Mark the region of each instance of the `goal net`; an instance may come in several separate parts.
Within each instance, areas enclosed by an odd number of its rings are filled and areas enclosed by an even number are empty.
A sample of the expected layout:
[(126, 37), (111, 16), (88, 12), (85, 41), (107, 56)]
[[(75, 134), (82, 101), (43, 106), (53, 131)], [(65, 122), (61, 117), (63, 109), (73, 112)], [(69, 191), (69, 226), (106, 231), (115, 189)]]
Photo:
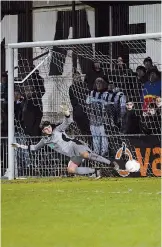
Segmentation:
[[(149, 77), (149, 73), (145, 70), (143, 62), (146, 57), (150, 57), (153, 62), (153, 70), (155, 67), (161, 72), (160, 56), (161, 40), (159, 34), (154, 34), (153, 38), (146, 34), (142, 39), (139, 34), (134, 38), (114, 39), (108, 38), (103, 41), (104, 37), (99, 40), (86, 39), (85, 43), (73, 40), (59, 43), (54, 41), (53, 44), (32, 44), (30, 48), (23, 46), (23, 49), (14, 48), (14, 54), (18, 55), (18, 63), (14, 70), (14, 140), (19, 143), (28, 145), (37, 143), (41, 139), (41, 134), (39, 126), (42, 121), (49, 121), (53, 124), (58, 124), (62, 122), (63, 118), (60, 107), (62, 103), (68, 105), (74, 120), (67, 131), (68, 134), (84, 141), (97, 153), (106, 157), (115, 157), (124, 161), (123, 165), (131, 156), (141, 162), (141, 166), (145, 175), (154, 175), (152, 171), (151, 164), (145, 160), (145, 153), (137, 152), (136, 147), (134, 143), (139, 141), (142, 136), (148, 135), (152, 135), (156, 142), (160, 142), (160, 126), (161, 122), (159, 102), (161, 101), (160, 96), (152, 99), (144, 110), (144, 99), (150, 96), (144, 86)], [(66, 166), (69, 158), (62, 156), (48, 146), (34, 153), (22, 150), (14, 150), (14, 158), (15, 176), (67, 176)], [(134, 104), (135, 115), (130, 119), (129, 114), (125, 115), (130, 103)], [(118, 176), (115, 172), (102, 166), (104, 171), (107, 176)], [(99, 167), (102, 165), (98, 163), (85, 162), (85, 165)], [(33, 59), (27, 59), (24, 54), (28, 53), (32, 49)], [(133, 130), (133, 125), (137, 125), (139, 129)], [(96, 65), (97, 71), (93, 71)], [(22, 50), (27, 50), (23, 54)]]

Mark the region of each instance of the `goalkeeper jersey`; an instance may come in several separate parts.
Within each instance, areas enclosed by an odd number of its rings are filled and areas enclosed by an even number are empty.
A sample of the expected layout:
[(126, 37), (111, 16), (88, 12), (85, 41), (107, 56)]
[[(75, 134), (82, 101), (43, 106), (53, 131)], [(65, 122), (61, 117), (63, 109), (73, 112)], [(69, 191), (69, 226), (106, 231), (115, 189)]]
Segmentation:
[(70, 117), (65, 117), (65, 118), (62, 124), (61, 124), (54, 129), (51, 135), (52, 136), (43, 137), (40, 141), (40, 142), (35, 145), (30, 145), (30, 150), (32, 151), (36, 151), (45, 146), (46, 145), (53, 149), (57, 152), (70, 157), (73, 156), (74, 156), (73, 148), (73, 144), (75, 143), (80, 145), (84, 145), (81, 142), (75, 139), (69, 138), (69, 137), (65, 132), (65, 131), (67, 128), (73, 121)]

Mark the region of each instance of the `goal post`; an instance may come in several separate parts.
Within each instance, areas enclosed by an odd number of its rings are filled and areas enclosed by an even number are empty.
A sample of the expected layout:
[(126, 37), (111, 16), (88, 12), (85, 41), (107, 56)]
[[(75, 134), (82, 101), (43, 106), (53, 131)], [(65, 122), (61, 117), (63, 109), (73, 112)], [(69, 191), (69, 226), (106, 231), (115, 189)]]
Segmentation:
[[(59, 71), (61, 72), (60, 63), (62, 67), (62, 59), (66, 60), (63, 55), (56, 52), (50, 53), (54, 47), (60, 47), (65, 49), (67, 53), (71, 46), (73, 52), (74, 52), (80, 56), (90, 60), (94, 61), (93, 52), (91, 52), (83, 45), (91, 45), (101, 43), (127, 42), (126, 44), (137, 41), (144, 40), (161, 40), (161, 33), (160, 33), (137, 34), (131, 35), (113, 36), (92, 38), (70, 39), (65, 40), (45, 41), (32, 42), (12, 43), (8, 44), (8, 158), (9, 178), (10, 180), (14, 179), (14, 172), (15, 168), (14, 164), (15, 160), (14, 154), (14, 150), (11, 145), (14, 141), (14, 50), (24, 48), (31, 48), (35, 49), (38, 48), (47, 49), (49, 52), (46, 57), (41, 60), (35, 67), (32, 71), (26, 74), (26, 76), (21, 79), (21, 83), (23, 83), (41, 66), (46, 62), (44, 70), (49, 70), (49, 63), (51, 56)], [(100, 61), (104, 63), (104, 56), (99, 52), (94, 52), (95, 56), (101, 57)], [(65, 92), (68, 88), (60, 89), (65, 91), (62, 92), (63, 102), (66, 98)], [(45, 71), (45, 72), (47, 76), (48, 71)], [(112, 130), (112, 136), (114, 133)], [(81, 105), (82, 98), (80, 102)], [(107, 70), (106, 73), (107, 75)]]
[(14, 52), (13, 48), (9, 47), (8, 48), (8, 52), (9, 58), (8, 63), (9, 61), (8, 70), (8, 164), (9, 180), (15, 179), (14, 178), (14, 150), (11, 145), (14, 141)]

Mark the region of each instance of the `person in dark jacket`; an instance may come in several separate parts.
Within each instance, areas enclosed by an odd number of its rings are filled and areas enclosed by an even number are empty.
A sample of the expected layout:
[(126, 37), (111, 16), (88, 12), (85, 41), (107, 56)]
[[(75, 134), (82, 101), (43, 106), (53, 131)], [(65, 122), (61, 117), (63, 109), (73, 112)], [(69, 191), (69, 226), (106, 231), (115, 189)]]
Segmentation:
[(22, 96), (19, 90), (16, 89), (14, 92), (14, 115), (15, 133), (19, 132), (22, 126), (22, 102), (24, 98)]
[(144, 84), (148, 81), (148, 77), (146, 73), (146, 70), (144, 66), (138, 66), (136, 69), (136, 81), (134, 83), (133, 92), (132, 99), (133, 97), (133, 102), (134, 102), (136, 106), (134, 107), (138, 110), (138, 114), (140, 114), (142, 110), (142, 97)]
[(82, 135), (91, 135), (89, 121), (86, 112), (86, 104), (85, 99), (86, 101), (86, 95), (88, 94), (88, 90), (86, 87), (85, 82), (82, 82), (82, 80), (79, 72), (75, 72), (73, 76), (73, 81), (72, 85), (69, 88), (69, 94), (70, 100), (73, 110), (73, 119), (76, 123)]
[(145, 119), (145, 124), (147, 128), (148, 129), (150, 130), (150, 134), (161, 134), (161, 114), (158, 113), (160, 112), (158, 112), (156, 103), (150, 103), (148, 107), (147, 115), (146, 115), (144, 119)]
[(121, 89), (125, 95), (132, 95), (133, 91), (134, 82), (136, 78), (135, 79), (135, 75), (132, 70), (132, 68), (131, 70), (125, 62), (124, 64), (123, 58), (119, 56), (117, 59), (116, 63), (112, 71), (112, 80), (116, 87), (120, 88)]
[(40, 127), (40, 125), (43, 114), (41, 108), (41, 107), (38, 103), (38, 99), (36, 98), (33, 86), (26, 86), (25, 89), (25, 97), (22, 103), (23, 103), (22, 110), (22, 119), (24, 131), (26, 135), (35, 136), (40, 136), (41, 133), (39, 125)]
[[(31, 85), (33, 87), (33, 91), (32, 96), (35, 100), (35, 104), (39, 105), (41, 111), (43, 111), (42, 100), (42, 98), (45, 93), (44, 80), (39, 74), (39, 70), (35, 70), (35, 72), (29, 77), (27, 81), (27, 85)], [(32, 70), (34, 67), (33, 65)]]
[(126, 106), (126, 111), (123, 117), (122, 122), (121, 132), (125, 134), (137, 134), (141, 133), (140, 124), (140, 120), (139, 116), (136, 115), (133, 101), (131, 100), (133, 99), (127, 99)]
[(148, 81), (148, 77), (146, 73), (146, 68), (143, 66), (138, 66), (136, 69), (137, 76), (138, 82), (140, 82), (143, 87), (144, 83)]
[(152, 61), (151, 57), (146, 57), (143, 62), (143, 63), (145, 67), (147, 76), (150, 76), (148, 75), (150, 70), (153, 69), (157, 69), (157, 66), (155, 65), (153, 65), (153, 61)]
[(99, 62), (98, 63), (97, 61), (93, 63), (92, 66), (92, 70), (89, 70), (87, 74), (86, 75), (84, 80), (88, 87), (89, 91), (92, 91), (93, 89), (94, 83), (96, 79), (100, 77), (101, 79), (104, 75), (104, 73)]
[(8, 76), (7, 72), (3, 72), (1, 76), (1, 99), (3, 99), (7, 104), (8, 100)]

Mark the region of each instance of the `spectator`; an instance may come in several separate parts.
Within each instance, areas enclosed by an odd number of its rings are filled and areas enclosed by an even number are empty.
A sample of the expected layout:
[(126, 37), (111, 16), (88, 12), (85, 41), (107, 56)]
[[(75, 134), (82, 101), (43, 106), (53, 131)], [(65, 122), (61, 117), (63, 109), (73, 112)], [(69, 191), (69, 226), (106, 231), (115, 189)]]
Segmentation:
[(159, 115), (161, 115), (161, 110), (162, 102), (162, 98), (161, 97), (157, 97), (155, 103), (156, 101), (157, 113)]
[(145, 123), (147, 127), (147, 129), (151, 130), (150, 131), (150, 134), (161, 134), (161, 114), (159, 114), (158, 110), (157, 112), (157, 107), (155, 103), (150, 103), (148, 107), (147, 115), (145, 117)]
[(1, 127), (0, 125), (1, 129), (1, 137), (7, 137), (8, 135), (8, 117), (7, 113), (2, 109), (4, 108), (1, 108), (1, 121), (0, 119)]
[(135, 76), (132, 70), (128, 67), (126, 63), (125, 64), (122, 57), (118, 57), (117, 59), (117, 63), (115, 64), (114, 69), (112, 72), (112, 80), (113, 82), (116, 86), (117, 87), (121, 88), (125, 95), (126, 94), (131, 95), (135, 79)]
[(15, 117), (17, 119), (19, 119), (19, 113), (21, 109), (21, 107), (20, 107), (22, 102), (24, 98), (21, 94), (21, 92), (17, 89), (15, 89), (14, 94), (14, 103)]
[(22, 117), (23, 127), (26, 135), (35, 136), (40, 136), (40, 125), (43, 114), (37, 98), (36, 97), (36, 92), (34, 92), (34, 87), (32, 86), (26, 86), (25, 89), (25, 97), (23, 101), (22, 112)]
[(3, 72), (1, 76), (1, 100), (2, 98), (4, 102), (7, 103), (8, 101), (8, 76), (6, 72)]
[(136, 69), (137, 76), (138, 82), (140, 82), (143, 87), (144, 83), (148, 81), (148, 77), (146, 73), (146, 68), (143, 66), (138, 66)]
[(7, 136), (8, 132), (8, 76), (6, 72), (3, 72), (1, 75), (1, 136)]
[(133, 101), (131, 100), (133, 99), (128, 99), (126, 103), (126, 111), (124, 115), (123, 116), (122, 121), (121, 132), (125, 134), (136, 134), (141, 133), (140, 126), (140, 120), (139, 116), (136, 115)]
[(148, 75), (149, 71), (152, 69), (157, 69), (157, 66), (153, 65), (153, 63), (151, 57), (146, 57), (143, 62), (144, 65), (146, 70), (146, 74)]
[(148, 80), (144, 85), (143, 90), (143, 108), (144, 112), (146, 112), (149, 104), (152, 102), (155, 102), (156, 98), (157, 97), (161, 97), (161, 73), (155, 68), (153, 68), (149, 70), (149, 75), (148, 73), (149, 78), (149, 82)]
[(73, 110), (73, 119), (76, 123), (81, 132), (82, 135), (91, 135), (89, 121), (86, 112), (86, 96), (88, 93), (88, 89), (86, 89), (86, 86), (84, 82), (83, 83), (79, 72), (75, 72), (73, 76), (73, 82), (71, 86), (69, 88), (69, 95), (71, 103)]
[(148, 79), (148, 76), (146, 74), (146, 70), (144, 66), (138, 66), (136, 69), (136, 73), (137, 79), (134, 83), (133, 92), (132, 98), (134, 103), (136, 104), (136, 107), (135, 108), (141, 112), (142, 108), (142, 102), (141, 98), (142, 98), (143, 87), (146, 81), (147, 83)]
[[(15, 89), (14, 96), (14, 112), (15, 130), (15, 142), (19, 142), (21, 143), (23, 139), (27, 142), (25, 134), (23, 130), (22, 115), (22, 107), (24, 102), (24, 98), (21, 94), (19, 90)], [(20, 172), (24, 171), (21, 169), (24, 167), (28, 168), (27, 167), (30, 165), (31, 161), (30, 157), (29, 152), (28, 150), (22, 150), (18, 149), (17, 151), (16, 149), (16, 165), (19, 172), (22, 171)]]
[(108, 87), (106, 80), (103, 78), (99, 77), (95, 80), (94, 89), (90, 93), (86, 101), (89, 106), (90, 124), (90, 128), (93, 140), (93, 146), (94, 152), (103, 156), (107, 154), (108, 150), (108, 139), (106, 136), (104, 124), (104, 118), (106, 101), (107, 93), (107, 85)]
[[(34, 104), (40, 105), (39, 106), (41, 111), (43, 111), (42, 98), (45, 93), (44, 80), (39, 74), (39, 70), (35, 70), (35, 72), (30, 76), (26, 82), (27, 85), (31, 85), (33, 87), (33, 91), (32, 96), (34, 100)], [(32, 65), (31, 70), (33, 70), (35, 66), (33, 66)]]
[(89, 90), (92, 91), (93, 89), (94, 83), (97, 77), (98, 78), (100, 77), (101, 79), (104, 75), (104, 74), (103, 70), (102, 70), (99, 62), (94, 62), (92, 65), (92, 70), (89, 70), (87, 74), (86, 75), (84, 80), (87, 85)]
[(112, 98), (111, 101), (113, 102), (114, 108), (114, 120), (115, 126), (116, 124), (119, 128), (121, 127), (121, 123), (124, 113), (125, 115), (126, 107), (126, 97), (125, 95), (120, 88), (114, 87), (113, 92)]

